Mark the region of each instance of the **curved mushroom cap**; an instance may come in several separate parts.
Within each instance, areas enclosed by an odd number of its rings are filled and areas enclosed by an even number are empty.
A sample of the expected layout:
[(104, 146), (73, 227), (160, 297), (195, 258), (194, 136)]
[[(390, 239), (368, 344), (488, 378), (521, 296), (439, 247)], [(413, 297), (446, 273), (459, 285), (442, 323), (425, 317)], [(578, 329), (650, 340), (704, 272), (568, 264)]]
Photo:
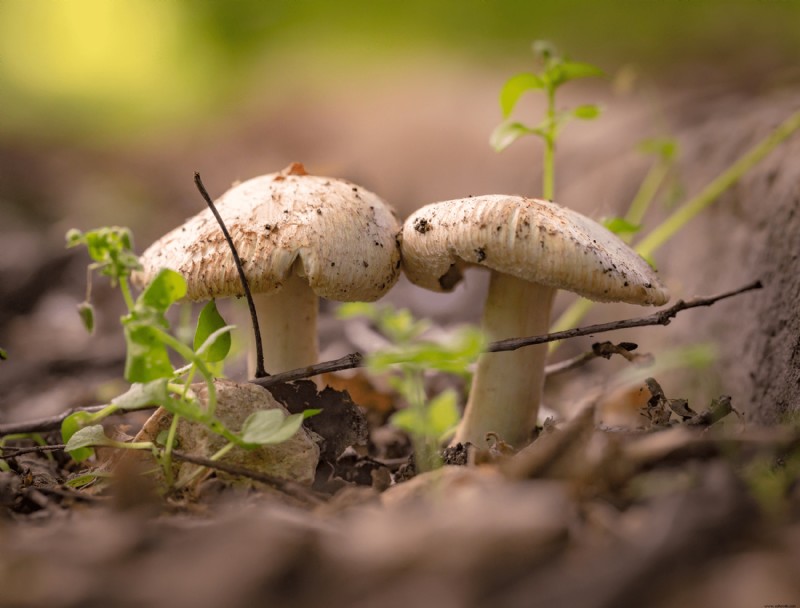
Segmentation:
[[(283, 171), (254, 178), (233, 187), (214, 202), (236, 246), (252, 293), (265, 293), (279, 290), (284, 280), (294, 271), (303, 276), (318, 296), (340, 301), (372, 301), (384, 294), (398, 279), (400, 271), (399, 232), (401, 228), (393, 210), (378, 196), (346, 180), (308, 175), (298, 162)], [(150, 281), (160, 269), (166, 267), (181, 273), (188, 281), (187, 299), (194, 300), (244, 295), (231, 253), (220, 227), (210, 211), (206, 209), (151, 245), (140, 258), (143, 270), (133, 276), (139, 285)]]
[(661, 305), (668, 301), (669, 294), (649, 265), (621, 240), (599, 224), (576, 212), (551, 202), (518, 196), (488, 195), (435, 203), (421, 208), (406, 220), (403, 230), (402, 249), (404, 270), (412, 283), (436, 291), (449, 291), (461, 278), (461, 268), (466, 265), (479, 265), (529, 281), (559, 289), (565, 289), (596, 301), (619, 301), (647, 305)]

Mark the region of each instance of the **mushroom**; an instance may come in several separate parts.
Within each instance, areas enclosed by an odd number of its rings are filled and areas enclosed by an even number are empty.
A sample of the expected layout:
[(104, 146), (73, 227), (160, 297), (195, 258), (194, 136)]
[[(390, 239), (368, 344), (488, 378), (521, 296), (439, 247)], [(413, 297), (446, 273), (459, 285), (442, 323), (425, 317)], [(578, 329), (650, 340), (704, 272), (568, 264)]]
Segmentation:
[[(308, 175), (301, 164), (294, 163), (282, 171), (254, 178), (234, 186), (216, 201), (216, 205), (238, 251), (254, 300), (261, 330), (266, 371), (275, 373), (315, 364), (318, 356), (316, 322), (319, 296), (338, 301), (374, 301), (390, 289), (399, 277), (400, 259), (398, 236), (400, 225), (393, 210), (378, 196), (346, 180)], [(188, 280), (187, 299), (195, 301), (213, 298), (245, 295), (229, 248), (217, 222), (208, 208), (151, 245), (140, 258), (142, 270), (133, 276), (139, 285), (149, 282), (163, 267), (177, 271)], [(251, 353), (250, 368), (254, 370), (254, 357)]]
[[(620, 301), (644, 305), (660, 305), (668, 301), (668, 293), (648, 264), (611, 232), (581, 214), (551, 202), (510, 195), (488, 195), (435, 203), (419, 209), (406, 220), (403, 230), (402, 251), (405, 274), (414, 284), (435, 291), (449, 291), (460, 281), (464, 266), (485, 266), (491, 271), (489, 290), (483, 312), (482, 328), (489, 341), (542, 334), (548, 331), (552, 303), (556, 289), (566, 289), (596, 301)], [(486, 433), (493, 432), (512, 446), (520, 447), (528, 440), (531, 422), (538, 411), (543, 385), (546, 344), (500, 353), (486, 353), (479, 358), (465, 413), (454, 440), (486, 447)]]

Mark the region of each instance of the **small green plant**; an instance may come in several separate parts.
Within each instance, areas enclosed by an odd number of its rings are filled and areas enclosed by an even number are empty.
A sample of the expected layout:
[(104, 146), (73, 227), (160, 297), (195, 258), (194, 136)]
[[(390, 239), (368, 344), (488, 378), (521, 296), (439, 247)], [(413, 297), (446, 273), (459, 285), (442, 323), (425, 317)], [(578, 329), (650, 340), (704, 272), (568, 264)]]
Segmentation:
[[(558, 136), (562, 128), (573, 119), (590, 120), (597, 118), (601, 109), (596, 105), (588, 104), (565, 110), (558, 110), (556, 106), (556, 91), (567, 82), (582, 78), (603, 76), (602, 70), (591, 64), (571, 61), (560, 54), (553, 45), (545, 41), (535, 41), (532, 47), (537, 60), (541, 65), (541, 71), (534, 73), (520, 73), (507, 80), (501, 90), (499, 100), (504, 121), (494, 129), (489, 141), (496, 151), (501, 151), (523, 136), (534, 135), (543, 138), (545, 145), (543, 164), (543, 198), (552, 200), (554, 196), (555, 164), (555, 149)], [(522, 94), (535, 90), (543, 91), (547, 103), (545, 116), (537, 125), (529, 126), (510, 118)]]
[[(543, 179), (543, 197), (552, 200), (554, 192), (554, 156), (556, 140), (562, 126), (572, 119), (594, 119), (601, 113), (596, 105), (583, 105), (571, 110), (556, 110), (555, 95), (558, 88), (567, 82), (580, 78), (604, 75), (600, 69), (590, 64), (570, 61), (558, 53), (552, 45), (542, 41), (533, 43), (533, 49), (542, 68), (539, 72), (517, 74), (504, 83), (500, 93), (500, 104), (504, 120), (492, 133), (489, 141), (497, 151), (501, 151), (522, 136), (535, 135), (543, 138), (545, 145)], [(653, 257), (657, 250), (675, 236), (690, 221), (713, 203), (745, 174), (800, 127), (800, 110), (791, 115), (692, 198), (676, 207), (668, 217), (642, 238), (636, 239), (642, 231), (644, 218), (668, 176), (674, 171), (678, 154), (677, 142), (669, 137), (646, 140), (640, 144), (640, 151), (656, 156), (656, 161), (645, 176), (637, 193), (624, 216), (601, 220), (607, 228), (616, 233), (649, 263), (655, 266)], [(522, 95), (530, 90), (541, 90), (547, 97), (546, 117), (537, 126), (527, 126), (509, 118)], [(551, 331), (563, 331), (576, 326), (594, 305), (590, 300), (578, 299), (551, 325)], [(550, 344), (550, 353), (558, 347), (559, 341)]]
[(449, 342), (439, 343), (421, 339), (421, 335), (430, 327), (427, 322), (414, 319), (409, 310), (364, 303), (349, 303), (339, 306), (338, 313), (339, 318), (366, 317), (391, 341), (392, 347), (367, 355), (366, 369), (371, 373), (384, 374), (393, 370), (400, 372), (389, 376), (390, 384), (406, 402), (408, 407), (393, 414), (390, 421), (396, 427), (407, 432), (412, 438), (416, 463), (419, 470), (429, 470), (440, 466), (439, 446), (453, 434), (460, 418), (455, 390), (449, 389), (428, 400), (424, 385), (424, 372), (430, 369), (470, 377), (469, 367), (485, 349), (485, 339), (476, 328), (465, 328), (456, 333)]
[[(186, 281), (179, 273), (163, 268), (134, 300), (128, 278), (139, 266), (132, 248), (132, 236), (127, 228), (107, 227), (84, 233), (71, 229), (67, 235), (67, 247), (85, 245), (93, 261), (90, 265), (86, 300), (79, 306), (79, 313), (89, 331), (93, 328), (93, 310), (90, 301), (92, 271), (98, 271), (120, 287), (128, 312), (121, 318), (127, 349), (124, 376), (132, 385), (127, 392), (115, 398), (97, 413), (77, 412), (63, 420), (61, 431), (67, 450), (77, 462), (91, 457), (95, 446), (150, 450), (159, 462), (168, 484), (172, 484), (172, 454), (178, 422), (182, 418), (201, 425), (222, 436), (229, 442), (210, 458), (219, 459), (235, 446), (249, 449), (286, 440), (296, 432), (305, 417), (314, 414), (314, 409), (287, 417), (279, 410), (261, 410), (250, 415), (238, 433), (229, 429), (215, 416), (216, 398), (213, 367), (225, 359), (230, 349), (232, 325), (226, 325), (213, 300), (201, 309), (191, 347), (171, 334), (166, 314), (169, 308), (186, 295)], [(169, 430), (162, 442), (119, 442), (106, 437), (100, 421), (118, 411), (133, 411), (158, 404), (173, 415)], [(198, 374), (207, 387), (208, 397), (203, 405), (190, 386)], [(181, 358), (185, 364), (175, 369), (170, 354)]]

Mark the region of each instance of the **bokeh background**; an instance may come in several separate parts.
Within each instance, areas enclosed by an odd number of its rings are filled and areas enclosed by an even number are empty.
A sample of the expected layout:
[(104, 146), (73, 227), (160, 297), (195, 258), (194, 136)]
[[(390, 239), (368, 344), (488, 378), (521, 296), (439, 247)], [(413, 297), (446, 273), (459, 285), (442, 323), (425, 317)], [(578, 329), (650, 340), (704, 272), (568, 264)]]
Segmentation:
[[(120, 358), (113, 294), (95, 293), (110, 312), (100, 313), (100, 337), (87, 341), (73, 312), (84, 295), (83, 259), (62, 249), (66, 229), (118, 224), (133, 228), (139, 249), (203, 207), (192, 185), (192, 172), (200, 170), (210, 191), (217, 196), (234, 181), (281, 169), (293, 161), (303, 161), (311, 172), (349, 178), (382, 195), (405, 215), (420, 205), (437, 200), (490, 192), (540, 193), (540, 142), (524, 140), (499, 155), (488, 146), (488, 135), (501, 118), (496, 95), (507, 77), (532, 67), (531, 41), (547, 38), (573, 58), (599, 64), (608, 77), (566, 86), (562, 104), (600, 102), (606, 109), (600, 121), (567, 127), (558, 152), (557, 200), (595, 217), (623, 211), (649, 163), (634, 151), (636, 143), (647, 136), (669, 134), (676, 113), (695, 118), (692, 128), (714, 116), (695, 107), (698, 99), (714, 99), (721, 92), (754, 102), (790, 91), (800, 80), (800, 4), (789, 1), (515, 1), (463, 0), (457, 1), (191, 0), (1, 0), (0, 13), (0, 343), (13, 357), (0, 369), (8, 402), (28, 399), (31, 411), (98, 401), (86, 379), (30, 399), (30, 381), (54, 370), (96, 369), (105, 358), (112, 369), (98, 374), (112, 377)], [(447, 320), (475, 320), (479, 308), (481, 280), (472, 280), (475, 291), (429, 306), (431, 296), (405, 287), (395, 297), (399, 302)], [(533, 119), (541, 110), (540, 99), (527, 95), (519, 117)], [(698, 185), (689, 179), (680, 185), (688, 192)], [(666, 252), (658, 262), (670, 271)]]

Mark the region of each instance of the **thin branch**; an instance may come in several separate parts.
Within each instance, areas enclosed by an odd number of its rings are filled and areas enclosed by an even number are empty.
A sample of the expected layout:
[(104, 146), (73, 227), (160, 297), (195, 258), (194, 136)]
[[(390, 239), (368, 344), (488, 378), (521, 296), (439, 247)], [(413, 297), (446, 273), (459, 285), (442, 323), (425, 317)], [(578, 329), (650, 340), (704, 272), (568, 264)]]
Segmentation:
[[(628, 328), (652, 325), (668, 325), (679, 312), (693, 308), (710, 306), (721, 300), (764, 287), (760, 281), (756, 281), (742, 288), (715, 296), (687, 301), (681, 300), (669, 308), (657, 312), (649, 316), (595, 325), (537, 336), (507, 339), (490, 343), (487, 347), (487, 352), (497, 352), (510, 351), (527, 346)], [(323, 373), (361, 367), (365, 364), (364, 357), (359, 353), (354, 353), (339, 359), (289, 371), (264, 378), (250, 380), (250, 382), (266, 387), (276, 384), (311, 377)]]
[[(213, 460), (176, 451), (172, 451), (172, 457), (176, 460), (183, 461), (228, 473), (234, 475), (251, 479), (274, 487), (288, 494), (314, 504), (319, 504), (323, 502), (313, 491), (300, 484), (239, 466)], [(55, 445), (35, 446), (23, 448), (18, 448), (7, 446), (0, 446), (0, 459), (9, 459), (30, 453), (40, 453), (65, 450), (66, 444)]]
[(680, 300), (670, 307), (648, 316), (625, 320), (599, 324), (536, 336), (520, 338), (513, 338), (493, 342), (488, 345), (487, 352), (499, 352), (512, 351), (527, 346), (546, 343), (559, 340), (569, 339), (599, 333), (607, 332), (637, 327), (657, 325), (668, 325), (675, 316), (681, 311), (693, 308), (710, 306), (719, 301), (747, 292), (763, 288), (761, 281), (756, 281), (744, 287), (712, 297), (700, 298), (688, 301)]
[(34, 453), (41, 453), (64, 450), (66, 444), (60, 444), (56, 445), (42, 445), (20, 448), (12, 446), (0, 446), (0, 459), (11, 459), (25, 454)]
[(230, 249), (241, 281), (250, 312), (254, 334), (256, 350), (256, 369), (255, 374), (257, 378), (260, 378), (268, 376), (264, 368), (264, 358), (259, 325), (254, 303), (247, 279), (245, 275), (241, 261), (235, 246), (222, 218), (217, 210), (202, 181), (199, 172), (195, 172), (194, 177), (195, 184), (218, 223), (222, 231)]
[[(487, 352), (497, 352), (513, 350), (526, 346), (629, 328), (654, 325), (668, 325), (679, 312), (693, 308), (710, 306), (722, 300), (764, 287), (759, 280), (742, 288), (711, 297), (694, 299), (689, 301), (680, 300), (673, 306), (644, 317), (595, 325), (537, 336), (504, 340), (490, 343)], [(253, 379), (249, 381), (266, 388), (273, 385), (311, 377), (324, 373), (364, 367), (365, 361), (364, 357), (356, 352), (337, 359), (265, 377)], [(47, 418), (18, 423), (0, 424), (0, 436), (15, 433), (41, 432), (58, 429), (65, 418), (75, 411), (85, 411), (96, 412), (106, 406), (92, 406), (85, 408), (75, 408), (64, 413)]]
[(644, 355), (630, 352), (639, 347), (635, 343), (623, 342), (617, 344), (608, 341), (600, 343), (596, 343), (592, 345), (592, 349), (574, 357), (545, 366), (545, 375), (548, 377), (578, 368), (597, 358), (601, 358), (610, 359), (612, 355), (617, 354), (632, 362), (643, 359), (647, 359), (651, 357), (650, 355)]
[(248, 478), (271, 486), (297, 498), (301, 499), (313, 504), (320, 504), (324, 501), (311, 490), (296, 482), (275, 477), (236, 465), (212, 460), (173, 450), (172, 457), (176, 460), (183, 461), (242, 477)]
[(360, 353), (356, 352), (344, 356), (338, 359), (320, 363), (306, 367), (271, 375), (267, 377), (251, 379), (250, 382), (266, 388), (274, 385), (307, 378), (326, 373), (362, 367), (365, 363), (364, 357)]

